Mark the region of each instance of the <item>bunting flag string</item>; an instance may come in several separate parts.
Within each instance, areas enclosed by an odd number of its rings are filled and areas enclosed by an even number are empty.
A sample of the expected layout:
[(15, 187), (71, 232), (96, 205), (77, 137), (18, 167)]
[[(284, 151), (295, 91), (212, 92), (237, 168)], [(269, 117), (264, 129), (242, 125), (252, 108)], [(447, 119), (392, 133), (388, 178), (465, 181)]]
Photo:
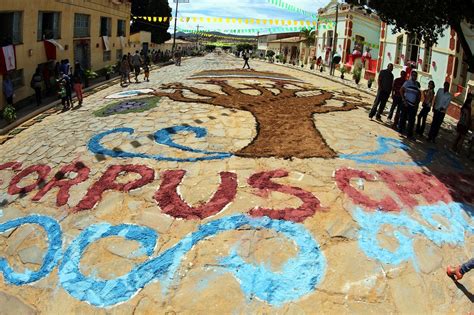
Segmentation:
[(317, 18), (317, 15), (309, 11), (307, 11), (285, 2), (281, 0), (267, 0), (267, 3), (269, 3), (280, 8), (285, 9), (288, 11), (296, 13), (314, 18)]
[[(195, 23), (216, 23), (237, 24), (246, 25), (250, 24), (263, 25), (286, 26), (317, 26), (318, 21), (314, 20), (297, 20), (275, 19), (266, 19), (244, 18), (236, 18), (208, 17), (179, 17), (178, 21), (186, 23), (192, 22)], [(133, 19), (144, 20), (150, 22), (161, 23), (170, 21), (171, 23), (174, 18), (172, 17), (164, 17), (142, 16), (134, 16)], [(320, 25), (323, 21), (319, 21)], [(328, 21), (329, 24), (333, 22)]]
[[(319, 18), (317, 21), (313, 20), (296, 20), (274, 19), (265, 19), (243, 18), (237, 18), (207, 17), (181, 17), (177, 19), (185, 24), (190, 22), (197, 23), (206, 23), (204, 22), (213, 23), (240, 24), (241, 25), (256, 25), (269, 26), (273, 29), (282, 28), (286, 28), (286, 31), (297, 31), (303, 28), (310, 28), (318, 26), (319, 29), (334, 29), (335, 23), (325, 18)], [(172, 22), (174, 17), (163, 17), (141, 16), (134, 16), (133, 19), (138, 20), (144, 20), (148, 22), (163, 23), (168, 21)], [(242, 29), (240, 31), (236, 29), (235, 33), (251, 33), (253, 32)], [(255, 27), (252, 31), (255, 32)]]

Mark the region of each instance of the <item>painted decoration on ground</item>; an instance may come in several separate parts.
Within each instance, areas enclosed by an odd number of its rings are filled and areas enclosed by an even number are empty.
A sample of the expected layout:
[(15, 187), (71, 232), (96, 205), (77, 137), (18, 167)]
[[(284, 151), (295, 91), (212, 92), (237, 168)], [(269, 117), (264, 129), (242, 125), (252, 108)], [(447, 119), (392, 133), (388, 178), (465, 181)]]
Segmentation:
[[(155, 90), (153, 94), (162, 97), (167, 97), (175, 101), (184, 102), (201, 103), (238, 110), (249, 111), (254, 117), (257, 124), (257, 134), (250, 144), (234, 153), (236, 156), (257, 158), (264, 157), (293, 158), (310, 158), (314, 157), (333, 158), (337, 155), (335, 151), (327, 145), (323, 137), (316, 127), (314, 122), (313, 115), (341, 111), (349, 111), (366, 104), (362, 103), (359, 98), (343, 93), (339, 95), (335, 92), (329, 92), (309, 85), (296, 82), (287, 82), (275, 80), (266, 80), (262, 82), (253, 82), (241, 83), (235, 86), (225, 80), (212, 79), (202, 83), (217, 86), (221, 92), (215, 92), (208, 89), (186, 86), (180, 83), (164, 84), (159, 90)], [(331, 105), (331, 100), (341, 101), (341, 106)], [(259, 72), (249, 72), (254, 75), (254, 79), (258, 79)], [(257, 96), (251, 92), (258, 92)]]
[(145, 94), (147, 94), (154, 91), (151, 89), (139, 89), (135, 90), (131, 90), (123, 91), (118, 93), (112, 94), (104, 98), (109, 99), (117, 99), (134, 97)]
[[(378, 211), (368, 213), (358, 206), (352, 215), (360, 226), (359, 235), (359, 245), (366, 255), (383, 263), (392, 264), (399, 264), (405, 261), (412, 261), (416, 269), (418, 269), (418, 265), (413, 245), (416, 236), (421, 236), (440, 246), (444, 244), (459, 245), (463, 244), (467, 234), (474, 234), (474, 223), (472, 218), (468, 218), (468, 212), (472, 216), (474, 213), (473, 209), (465, 205), (458, 203), (453, 202), (449, 203), (440, 203), (433, 205), (415, 207), (414, 212), (420, 216), (423, 221), (415, 219), (412, 214), (406, 212), (398, 213), (389, 213)], [(398, 241), (398, 247), (394, 250), (390, 250), (383, 247), (380, 243), (380, 234), (393, 237)], [(387, 226), (394, 229), (387, 233)]]
[[(342, 159), (352, 160), (361, 164), (373, 164), (389, 166), (425, 166), (431, 164), (435, 158), (435, 156), (439, 156), (438, 150), (432, 148), (428, 149), (424, 158), (420, 160), (404, 161), (391, 161), (384, 158), (384, 156), (394, 153), (401, 150), (407, 152), (413, 149), (398, 139), (383, 137), (377, 137), (378, 148), (375, 150), (366, 152), (359, 154), (343, 154), (339, 156)], [(444, 154), (444, 156), (453, 167), (457, 169), (464, 169), (458, 159), (448, 153)]]
[[(275, 231), (294, 243), (299, 249), (297, 255), (286, 262), (277, 273), (263, 265), (256, 266), (245, 262), (235, 249), (226, 257), (219, 260), (219, 264), (236, 277), (240, 284), (242, 290), (247, 297), (255, 297), (277, 307), (289, 302), (293, 302), (314, 291), (324, 276), (326, 266), (326, 262), (318, 244), (311, 234), (301, 225), (286, 221), (274, 220), (267, 218), (253, 218), (243, 215), (226, 217), (201, 225), (197, 231), (186, 236), (176, 244), (155, 257), (150, 257), (155, 249), (158, 235), (153, 229), (136, 225), (124, 224), (115, 226), (105, 223), (92, 225), (87, 228), (69, 244), (63, 255), (61, 251), (61, 227), (57, 221), (47, 216), (32, 215), (27, 217), (12, 220), (0, 224), (0, 233), (27, 224), (36, 224), (44, 228), (48, 236), (49, 247), (45, 256), (43, 265), (36, 273), (28, 270), (22, 273), (15, 273), (3, 256), (0, 260), (0, 270), (3, 274), (6, 282), (15, 285), (29, 284), (48, 276), (60, 260), (59, 279), (61, 285), (72, 297), (99, 307), (112, 306), (130, 299), (148, 284), (155, 281), (161, 281), (166, 288), (175, 278), (175, 274), (186, 254), (202, 240), (213, 237), (223, 232), (237, 230), (241, 228), (252, 229), (267, 229)], [(128, 273), (114, 279), (101, 279), (85, 275), (81, 272), (79, 264), (84, 253), (91, 244), (109, 236), (117, 236), (140, 243), (143, 253), (149, 256), (148, 260), (136, 266)]]
[(152, 108), (156, 107), (159, 100), (159, 98), (149, 98), (143, 99), (130, 100), (126, 101), (121, 101), (110, 104), (99, 110), (93, 113), (96, 116), (101, 117), (105, 117), (118, 114), (125, 114), (137, 112), (141, 112), (146, 111)]
[(107, 149), (101, 142), (104, 138), (111, 134), (120, 133), (133, 134), (135, 131), (131, 128), (118, 128), (107, 131), (94, 136), (89, 140), (88, 147), (92, 153), (117, 158), (138, 158), (151, 159), (161, 161), (192, 162), (220, 159), (231, 157), (232, 153), (220, 152), (215, 152), (195, 149), (175, 143), (172, 138), (173, 135), (182, 132), (193, 132), (196, 138), (204, 138), (207, 134), (206, 129), (201, 127), (185, 126), (175, 126), (159, 130), (153, 136), (156, 143), (186, 152), (203, 154), (203, 156), (198, 157), (180, 158), (161, 155), (153, 155), (142, 153), (127, 152), (115, 149)]

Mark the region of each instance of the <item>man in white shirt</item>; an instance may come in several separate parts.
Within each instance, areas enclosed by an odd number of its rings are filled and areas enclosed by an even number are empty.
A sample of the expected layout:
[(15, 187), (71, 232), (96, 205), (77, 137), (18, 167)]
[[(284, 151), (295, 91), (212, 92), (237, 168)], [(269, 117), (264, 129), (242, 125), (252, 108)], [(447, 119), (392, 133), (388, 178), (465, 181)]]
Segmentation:
[(438, 134), (451, 101), (452, 97), (449, 91), (449, 86), (450, 86), (449, 82), (445, 82), (444, 87), (439, 89), (437, 92), (435, 100), (435, 104), (433, 108), (434, 113), (432, 122), (428, 137), (428, 141), (435, 143), (435, 140)]

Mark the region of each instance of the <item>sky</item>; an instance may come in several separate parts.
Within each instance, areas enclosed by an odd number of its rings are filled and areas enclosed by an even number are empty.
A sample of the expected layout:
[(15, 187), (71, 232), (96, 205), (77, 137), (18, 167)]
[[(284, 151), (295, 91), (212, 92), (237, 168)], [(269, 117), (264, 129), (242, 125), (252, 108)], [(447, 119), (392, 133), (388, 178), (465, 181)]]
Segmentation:
[[(226, 32), (224, 30), (235, 29), (243, 29), (247, 28), (254, 29), (258, 28), (262, 29), (267, 28), (276, 26), (251, 24), (225, 23), (207, 23), (205, 19), (203, 23), (199, 22), (195, 23), (191, 20), (188, 22), (181, 22), (179, 17), (207, 17), (269, 19), (300, 20), (312, 20), (310, 17), (281, 8), (264, 0), (190, 0), (190, 3), (179, 3), (178, 10), (178, 29), (196, 29), (197, 25), (200, 25), (200, 29), (207, 29)], [(316, 14), (318, 9), (325, 6), (331, 0), (282, 0), (285, 2), (299, 8)], [(173, 0), (169, 0), (169, 4), (173, 10), (172, 15), (175, 15), (175, 4)], [(173, 33), (174, 21), (170, 26), (170, 32)], [(268, 31), (262, 30), (261, 34), (269, 33)], [(256, 35), (251, 33), (246, 35)]]

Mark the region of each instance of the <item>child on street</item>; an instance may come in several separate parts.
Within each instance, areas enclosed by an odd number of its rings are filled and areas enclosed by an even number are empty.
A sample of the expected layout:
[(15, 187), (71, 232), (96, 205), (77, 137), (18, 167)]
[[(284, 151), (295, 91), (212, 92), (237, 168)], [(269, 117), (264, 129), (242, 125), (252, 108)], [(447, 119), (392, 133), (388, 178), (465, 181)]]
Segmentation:
[(149, 76), (150, 70), (149, 65), (147, 62), (144, 66), (144, 80), (148, 82), (149, 82)]

